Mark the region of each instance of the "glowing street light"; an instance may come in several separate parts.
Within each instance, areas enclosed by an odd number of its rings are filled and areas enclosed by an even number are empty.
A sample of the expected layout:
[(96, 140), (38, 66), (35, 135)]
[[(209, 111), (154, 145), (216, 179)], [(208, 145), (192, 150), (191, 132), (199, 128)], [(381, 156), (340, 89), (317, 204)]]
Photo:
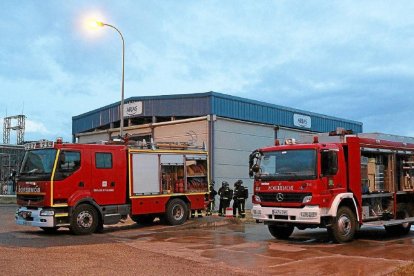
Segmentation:
[(123, 138), (124, 117), (124, 73), (125, 47), (125, 43), (124, 38), (122, 34), (119, 30), (119, 29), (112, 25), (99, 21), (91, 21), (90, 23), (90, 27), (95, 28), (107, 26), (112, 28), (117, 31), (121, 38), (122, 42), (122, 71), (121, 90), (121, 94), (120, 117), (120, 137)]

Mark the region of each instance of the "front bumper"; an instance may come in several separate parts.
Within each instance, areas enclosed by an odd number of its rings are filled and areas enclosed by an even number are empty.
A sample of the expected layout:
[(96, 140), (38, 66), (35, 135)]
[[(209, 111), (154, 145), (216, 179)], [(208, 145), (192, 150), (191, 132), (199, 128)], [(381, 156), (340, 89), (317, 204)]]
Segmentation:
[(20, 225), (38, 227), (55, 227), (55, 219), (53, 215), (51, 216), (41, 216), (40, 213), (43, 209), (44, 208), (30, 209), (26, 208), (28, 207), (21, 207), (16, 210), (15, 218), (16, 224)]
[(307, 224), (317, 224), (317, 225), (321, 223), (321, 214), (322, 210), (317, 206), (306, 206), (302, 208), (293, 208), (271, 207), (263, 207), (259, 205), (253, 205), (252, 212), (253, 219), (265, 222), (280, 222), (284, 223)]

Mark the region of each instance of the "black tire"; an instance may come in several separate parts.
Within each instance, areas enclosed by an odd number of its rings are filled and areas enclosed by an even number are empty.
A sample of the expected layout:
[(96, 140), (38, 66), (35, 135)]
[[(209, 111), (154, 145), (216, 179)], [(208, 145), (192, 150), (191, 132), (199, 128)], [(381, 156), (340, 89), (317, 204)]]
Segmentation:
[(50, 234), (55, 234), (60, 227), (40, 227), (45, 233)]
[(71, 217), (70, 229), (73, 234), (79, 235), (83, 235), (90, 234), (96, 231), (99, 222), (98, 219), (98, 215), (96, 210), (93, 206), (85, 204), (80, 204), (82, 205), (77, 206), (74, 211)]
[(145, 225), (152, 224), (155, 218), (153, 215), (135, 215), (131, 216), (131, 218), (135, 223)]
[(276, 238), (279, 239), (287, 239), (290, 237), (294, 230), (294, 226), (290, 225), (286, 226), (272, 225), (268, 225), (268, 229), (271, 235)]
[[(385, 229), (388, 234), (394, 236), (399, 236), (406, 235), (410, 232), (411, 228), (411, 223), (407, 222), (402, 224), (389, 226), (385, 226)], [(409, 214), (408, 205), (404, 204), (399, 204), (398, 207), (396, 217), (398, 219), (404, 219), (410, 216)]]
[(328, 229), (328, 233), (333, 241), (337, 243), (344, 243), (349, 242), (353, 240), (358, 226), (357, 225), (356, 217), (354, 213), (348, 206), (343, 206), (338, 209), (337, 216), (333, 220), (332, 226)]
[(97, 226), (97, 227), (95, 231), (95, 233), (102, 234), (104, 231), (104, 226), (102, 221), (100, 219)]
[(170, 200), (167, 205), (165, 217), (169, 225), (179, 225), (184, 223), (188, 217), (189, 213), (186, 203), (182, 200), (178, 198)]

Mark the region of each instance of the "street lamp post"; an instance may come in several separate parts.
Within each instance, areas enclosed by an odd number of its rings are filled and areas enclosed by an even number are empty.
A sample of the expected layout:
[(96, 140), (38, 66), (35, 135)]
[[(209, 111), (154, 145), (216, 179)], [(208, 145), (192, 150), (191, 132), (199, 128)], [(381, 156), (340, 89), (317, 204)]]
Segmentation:
[(120, 131), (119, 136), (123, 139), (124, 118), (124, 70), (125, 50), (125, 43), (124, 38), (122, 34), (119, 30), (119, 29), (112, 25), (103, 22), (97, 21), (95, 23), (96, 25), (101, 27), (106, 26), (110, 27), (117, 31), (121, 38), (122, 42), (122, 71), (121, 90), (121, 97), (120, 112), (119, 117), (120, 115)]

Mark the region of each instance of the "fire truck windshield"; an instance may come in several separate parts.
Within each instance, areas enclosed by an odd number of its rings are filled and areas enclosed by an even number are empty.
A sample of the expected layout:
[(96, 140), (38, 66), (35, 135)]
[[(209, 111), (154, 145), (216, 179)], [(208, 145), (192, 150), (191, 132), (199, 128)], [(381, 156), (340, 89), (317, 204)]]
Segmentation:
[(27, 151), (24, 157), (20, 174), (22, 175), (51, 174), (56, 156), (56, 149), (40, 149), (38, 150), (33, 150)]
[(268, 152), (264, 152), (260, 162), (260, 170), (257, 176), (264, 180), (270, 181), (271, 180), (296, 180), (315, 179), (317, 174), (316, 171), (316, 150), (310, 150), (289, 150)]

